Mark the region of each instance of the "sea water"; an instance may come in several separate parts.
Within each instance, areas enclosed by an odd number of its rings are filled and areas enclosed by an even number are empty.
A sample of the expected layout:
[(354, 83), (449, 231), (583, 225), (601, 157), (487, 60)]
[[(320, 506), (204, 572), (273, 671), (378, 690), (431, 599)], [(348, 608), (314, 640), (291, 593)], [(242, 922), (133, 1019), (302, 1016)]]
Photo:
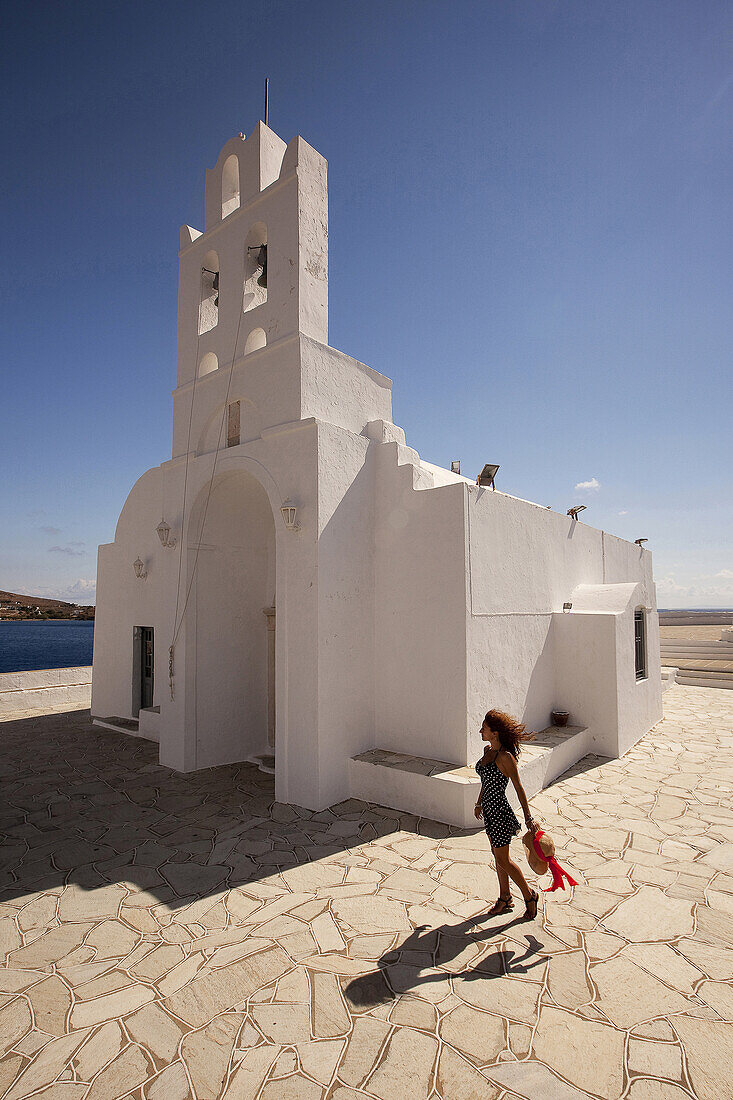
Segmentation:
[(92, 665), (94, 620), (19, 620), (0, 622), (0, 673)]

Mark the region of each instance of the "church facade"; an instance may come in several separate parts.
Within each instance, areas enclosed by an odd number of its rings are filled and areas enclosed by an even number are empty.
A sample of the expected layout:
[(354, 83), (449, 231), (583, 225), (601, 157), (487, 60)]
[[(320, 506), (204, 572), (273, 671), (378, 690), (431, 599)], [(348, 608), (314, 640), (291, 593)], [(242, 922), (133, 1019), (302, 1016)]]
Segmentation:
[(618, 757), (662, 717), (658, 632), (650, 552), (578, 521), (424, 462), (391, 419), (391, 380), (328, 345), (328, 223), (326, 161), (299, 136), (287, 144), (261, 122), (250, 136), (231, 139), (206, 177), (204, 232), (181, 228), (177, 380), (173, 396), (173, 457), (137, 480), (123, 508), (112, 543), (99, 547), (92, 704), (95, 720), (159, 741), (161, 763), (183, 772), (246, 760), (275, 771), (276, 799), (319, 810), (351, 795), (468, 826), (476, 788), (466, 767), (480, 755), (480, 719), (490, 706), (507, 710), (538, 731), (550, 726), (552, 710), (568, 711), (572, 729), (583, 732), (563, 766), (586, 752)]

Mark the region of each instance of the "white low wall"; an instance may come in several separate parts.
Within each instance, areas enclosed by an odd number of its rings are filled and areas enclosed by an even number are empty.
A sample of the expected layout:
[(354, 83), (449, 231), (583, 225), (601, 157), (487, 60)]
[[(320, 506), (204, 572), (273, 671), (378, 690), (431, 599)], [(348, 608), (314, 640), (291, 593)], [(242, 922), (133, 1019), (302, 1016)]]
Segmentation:
[(59, 708), (66, 704), (75, 706), (91, 704), (91, 688), (92, 666), (82, 666), (67, 668), (0, 673), (0, 716), (7, 716), (20, 711)]

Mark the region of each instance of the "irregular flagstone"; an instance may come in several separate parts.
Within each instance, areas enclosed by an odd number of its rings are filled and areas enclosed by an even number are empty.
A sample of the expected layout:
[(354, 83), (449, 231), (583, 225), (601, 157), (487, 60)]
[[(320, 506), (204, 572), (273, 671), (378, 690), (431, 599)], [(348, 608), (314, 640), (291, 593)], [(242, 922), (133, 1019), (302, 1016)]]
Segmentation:
[(77, 1053), (72, 1062), (73, 1067), (79, 1080), (87, 1082), (91, 1081), (98, 1071), (118, 1055), (126, 1040), (119, 1025), (116, 1021), (110, 1021), (94, 1032)]
[(697, 990), (698, 997), (715, 1010), (724, 1020), (733, 1021), (733, 988), (729, 982), (722, 982), (706, 980), (701, 983)]
[(308, 1005), (282, 1004), (255, 1005), (251, 1010), (252, 1020), (268, 1041), (284, 1045), (306, 1041), (310, 1038), (310, 1010)]
[(82, 943), (86, 935), (94, 927), (90, 924), (73, 924), (51, 929), (29, 945), (9, 953), (8, 958), (10, 965), (25, 968), (45, 967), (57, 962)]
[(692, 932), (694, 925), (692, 906), (687, 900), (669, 898), (662, 890), (643, 885), (634, 896), (621, 902), (615, 912), (603, 919), (604, 928), (632, 942), (655, 941), (670, 941), (688, 935)]
[(592, 1001), (593, 991), (586, 976), (586, 958), (583, 951), (570, 951), (551, 957), (549, 964), (549, 990), (554, 1002), (563, 1007), (574, 1008)]
[(434, 1005), (419, 996), (402, 995), (396, 1002), (389, 1015), (390, 1021), (395, 1024), (409, 1026), (432, 1032), (436, 1030), (438, 1014)]
[(138, 1087), (147, 1079), (154, 1067), (142, 1048), (135, 1044), (130, 1044), (111, 1062), (96, 1077), (87, 1094), (87, 1100), (115, 1100), (128, 1094)]
[(331, 1038), (347, 1034), (351, 1027), (351, 1022), (337, 978), (333, 974), (310, 971), (309, 978), (311, 985), (311, 1024), (313, 1036), (317, 1038)]
[(391, 899), (376, 897), (338, 897), (331, 905), (337, 920), (351, 927), (357, 932), (390, 932), (413, 931), (406, 915), (404, 904)]
[(66, 1023), (67, 1015), (71, 1006), (71, 993), (68, 987), (62, 979), (56, 975), (51, 975), (46, 979), (30, 989), (28, 993), (28, 997), (32, 1005), (36, 1026), (49, 1034), (60, 1036), (66, 1033)]
[(44, 1100), (82, 1100), (87, 1091), (87, 1086), (67, 1081), (59, 1081), (43, 1089), (38, 1092), (34, 1093), (34, 1100), (41, 1098)]
[(487, 980), (479, 978), (458, 978), (453, 982), (456, 995), (467, 1004), (483, 1010), (518, 1022), (535, 1023), (542, 987), (536, 983), (513, 978)]
[(270, 983), (291, 968), (291, 962), (278, 946), (273, 947), (232, 965), (228, 969), (205, 973), (196, 978), (185, 987), (164, 1000), (163, 1006), (193, 1027), (201, 1027), (220, 1012), (229, 1009), (249, 996), (262, 986)]
[(565, 1082), (541, 1062), (533, 1061), (510, 1062), (488, 1068), (485, 1073), (491, 1081), (508, 1089), (512, 1095), (528, 1100), (589, 1100), (589, 1094)]
[(687, 1090), (669, 1081), (664, 1081), (648, 1079), (638, 1079), (633, 1081), (626, 1096), (630, 1100), (689, 1100), (690, 1094)]
[(611, 1022), (622, 1028), (628, 1028), (656, 1016), (689, 1010), (691, 1006), (687, 999), (641, 969), (629, 960), (622, 957), (616, 957), (605, 962), (593, 964), (591, 968), (591, 977), (598, 990), (598, 1007)]
[(244, 1017), (242, 1013), (228, 1013), (217, 1018), (201, 1031), (188, 1034), (181, 1042), (181, 1057), (186, 1066), (198, 1100), (218, 1100), (222, 1090), (235, 1040)]
[(215, 888), (225, 881), (230, 872), (228, 866), (212, 864), (203, 865), (196, 863), (170, 863), (160, 868), (160, 872), (170, 884), (179, 897), (185, 897), (197, 893), (206, 893)]
[(125, 1025), (132, 1038), (149, 1051), (161, 1062), (169, 1062), (173, 1060), (178, 1050), (179, 1044), (184, 1032), (178, 1022), (173, 1020), (158, 1004), (149, 1003), (126, 1019)]
[(296, 1048), (301, 1066), (304, 1072), (324, 1086), (329, 1086), (346, 1044), (344, 1039), (332, 1040), (311, 1041), (298, 1043)]
[(461, 1004), (442, 1018), (439, 1031), (443, 1040), (474, 1061), (482, 1065), (496, 1060), (500, 1051), (506, 1047), (506, 1026), (504, 1020), (499, 1017), (471, 1009)]
[(89, 1027), (106, 1020), (117, 1019), (129, 1014), (155, 998), (154, 990), (144, 986), (131, 984), (126, 989), (90, 1000), (76, 1003), (71, 1011), (71, 1025), (75, 1028)]
[(344, 1059), (339, 1069), (339, 1079), (346, 1084), (357, 1088), (364, 1083), (376, 1063), (383, 1046), (392, 1028), (384, 1021), (365, 1016), (356, 1020)]
[(145, 1092), (147, 1100), (193, 1100), (185, 1068), (181, 1062), (175, 1062), (168, 1066), (146, 1086)]
[(275, 1000), (283, 1002), (294, 1003), (310, 1003), (310, 988), (307, 973), (303, 966), (298, 966), (293, 970), (283, 976), (278, 982)]
[(4, 1100), (24, 1100), (32, 1093), (54, 1081), (71, 1059), (78, 1048), (85, 1041), (89, 1031), (85, 1029), (54, 1040), (47, 1044), (17, 1078), (11, 1088), (5, 1095)]
[(679, 951), (709, 978), (721, 980), (733, 980), (733, 953), (728, 945), (724, 947), (710, 946), (692, 939), (686, 939), (678, 942), (676, 946)]
[(321, 1100), (322, 1091), (319, 1085), (309, 1080), (301, 1074), (296, 1074), (289, 1078), (268, 1082), (261, 1093), (261, 1100)]
[(667, 944), (658, 943), (650, 944), (631, 944), (621, 951), (620, 957), (628, 959), (665, 983), (686, 994), (693, 994), (703, 975), (700, 970)]
[(733, 1063), (733, 1027), (728, 1023), (695, 1019), (689, 1016), (678, 1016), (673, 1019), (673, 1026), (683, 1045), (687, 1059), (688, 1069), (693, 1087), (699, 1096), (709, 1100), (729, 1100), (731, 1093), (731, 1067)]
[(415, 1097), (429, 1096), (433, 1074), (433, 1069), (438, 1051), (438, 1042), (436, 1038), (408, 1028), (403, 1028), (394, 1032), (383, 1051), (381, 1061), (368, 1080), (367, 1091), (382, 1100), (392, 1100), (409, 1089)]
[(32, 1028), (33, 1023), (29, 1006), (25, 999), (20, 998), (0, 1008), (0, 1056), (16, 1045), (18, 1041)]
[(122, 958), (130, 953), (138, 941), (139, 936), (122, 922), (116, 919), (110, 919), (102, 922), (90, 931), (85, 941), (87, 945), (95, 949), (97, 959), (107, 959)]
[(623, 1081), (624, 1033), (606, 1024), (586, 1020), (562, 1010), (543, 1005), (533, 1044), (533, 1057), (543, 1062), (577, 1088), (603, 1097), (617, 1097), (621, 1094)]
[(675, 1044), (664, 1042), (658, 1042), (633, 1038), (629, 1041), (628, 1058), (629, 1073), (661, 1077), (679, 1081), (682, 1076), (682, 1055), (680, 1047)]
[(10, 917), (5, 917), (0, 920), (0, 964), (4, 963), (6, 957), (8, 953), (22, 946), (22, 939), (14, 918)]
[(264, 1045), (248, 1050), (230, 1077), (222, 1096), (222, 1100), (254, 1100), (259, 1095), (259, 1091), (280, 1053), (281, 1049), (278, 1045)]

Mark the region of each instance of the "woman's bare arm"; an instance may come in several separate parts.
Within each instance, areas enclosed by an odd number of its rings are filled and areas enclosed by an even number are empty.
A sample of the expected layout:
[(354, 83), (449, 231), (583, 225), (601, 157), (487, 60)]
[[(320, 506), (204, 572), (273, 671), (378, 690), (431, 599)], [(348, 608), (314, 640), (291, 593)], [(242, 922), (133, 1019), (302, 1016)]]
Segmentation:
[(507, 752), (502, 752), (500, 758), (497, 763), (501, 770), (511, 781), (514, 787), (524, 814), (526, 824), (531, 828), (535, 823), (530, 810), (529, 803), (520, 778), (516, 762), (513, 756)]

